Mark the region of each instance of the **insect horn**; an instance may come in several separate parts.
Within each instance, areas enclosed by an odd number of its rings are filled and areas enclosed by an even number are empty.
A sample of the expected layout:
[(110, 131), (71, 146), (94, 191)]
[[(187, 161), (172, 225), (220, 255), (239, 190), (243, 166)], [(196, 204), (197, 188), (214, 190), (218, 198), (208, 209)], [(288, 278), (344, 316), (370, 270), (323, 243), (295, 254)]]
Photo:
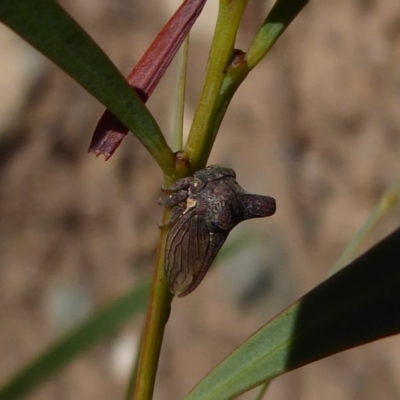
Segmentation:
[(270, 216), (274, 214), (276, 210), (276, 203), (274, 198), (267, 196), (245, 193), (242, 196), (241, 202), (243, 207), (244, 219), (249, 219), (254, 218), (265, 217)]

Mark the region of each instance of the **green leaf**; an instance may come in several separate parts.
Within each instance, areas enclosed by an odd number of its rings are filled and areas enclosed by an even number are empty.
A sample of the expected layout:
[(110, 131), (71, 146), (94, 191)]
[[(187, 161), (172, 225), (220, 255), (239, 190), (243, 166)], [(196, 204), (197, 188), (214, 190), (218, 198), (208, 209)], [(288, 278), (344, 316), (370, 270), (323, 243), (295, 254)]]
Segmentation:
[(277, 0), (258, 31), (246, 54), (246, 59), (248, 67), (251, 70), (262, 60), (272, 47), (274, 44), (295, 18), (307, 4), (310, 0)]
[(53, 0), (0, 0), (0, 20), (56, 64), (74, 79), (102, 103), (125, 125), (132, 131), (147, 149), (165, 172), (172, 172), (174, 167), (174, 156), (167, 144), (155, 120), (134, 90), (130, 87), (124, 78), (106, 55), (79, 25)]
[(20, 398), (28, 393), (37, 386), (52, 375), (64, 367), (82, 352), (87, 350), (101, 339), (109, 335), (130, 318), (144, 310), (147, 304), (149, 289), (149, 284), (145, 283), (137, 286), (131, 291), (115, 301), (102, 311), (95, 315), (82, 325), (65, 337), (53, 345), (45, 352), (21, 370), (0, 389), (0, 400), (15, 400)]
[(336, 262), (329, 274), (329, 276), (340, 270), (342, 268), (353, 258), (361, 244), (372, 230), (383, 217), (387, 213), (397, 206), (400, 200), (400, 177), (387, 189), (385, 191), (376, 205), (372, 210), (367, 219), (352, 239), (348, 243), (342, 254)]
[(258, 331), (239, 347), (196, 386), (185, 400), (219, 400), (230, 399), (268, 380), (304, 365), (339, 352), (400, 332), (400, 320), (399, 316), (400, 304), (400, 228), (345, 268), (319, 285)]

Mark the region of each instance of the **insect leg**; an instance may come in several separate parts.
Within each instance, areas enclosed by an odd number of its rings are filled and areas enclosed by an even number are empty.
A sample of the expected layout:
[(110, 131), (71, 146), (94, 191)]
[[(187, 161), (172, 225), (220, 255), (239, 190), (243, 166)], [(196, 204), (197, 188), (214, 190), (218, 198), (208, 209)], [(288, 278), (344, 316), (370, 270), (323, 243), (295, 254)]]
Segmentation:
[(193, 181), (193, 177), (189, 176), (190, 177), (187, 177), (179, 179), (170, 186), (171, 187), (165, 188), (163, 185), (162, 190), (163, 192), (167, 192), (167, 193), (171, 192), (175, 192), (179, 191), (183, 189), (188, 189), (192, 183)]
[(170, 194), (166, 199), (161, 199), (161, 198), (158, 200), (158, 204), (163, 205), (167, 207), (173, 207), (180, 203), (184, 201), (188, 198), (188, 192), (185, 190), (179, 190), (178, 192)]

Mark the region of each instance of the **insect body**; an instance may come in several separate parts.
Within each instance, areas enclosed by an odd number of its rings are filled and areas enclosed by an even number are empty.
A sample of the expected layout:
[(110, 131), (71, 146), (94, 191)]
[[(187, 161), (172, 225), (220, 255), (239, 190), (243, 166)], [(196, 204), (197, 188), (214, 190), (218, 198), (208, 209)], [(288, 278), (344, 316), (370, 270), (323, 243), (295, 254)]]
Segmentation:
[(205, 275), (231, 230), (239, 223), (247, 219), (270, 216), (276, 211), (275, 200), (268, 196), (250, 194), (244, 191), (236, 181), (236, 174), (232, 169), (214, 165), (198, 171), (193, 176), (180, 179), (165, 191), (170, 193), (169, 197), (160, 203), (172, 208), (171, 217), (171, 226), (167, 236), (165, 255), (165, 267), (166, 279), (170, 290), (181, 297), (187, 295), (197, 287)]

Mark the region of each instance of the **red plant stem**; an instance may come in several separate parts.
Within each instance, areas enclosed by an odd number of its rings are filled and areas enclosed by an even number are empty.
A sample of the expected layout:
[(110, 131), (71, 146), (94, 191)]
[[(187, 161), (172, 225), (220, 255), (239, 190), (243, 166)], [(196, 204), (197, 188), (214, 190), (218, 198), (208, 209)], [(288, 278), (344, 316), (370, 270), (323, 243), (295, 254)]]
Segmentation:
[[(157, 36), (139, 61), (128, 76), (127, 80), (130, 85), (138, 94), (144, 103), (147, 101), (167, 69), (178, 50), (203, 8), (206, 0), (185, 0)], [(100, 119), (95, 129), (88, 151), (93, 153), (97, 156), (101, 154), (105, 156), (106, 160), (109, 159), (118, 147), (125, 136), (129, 131), (110, 111), (106, 110)]]

